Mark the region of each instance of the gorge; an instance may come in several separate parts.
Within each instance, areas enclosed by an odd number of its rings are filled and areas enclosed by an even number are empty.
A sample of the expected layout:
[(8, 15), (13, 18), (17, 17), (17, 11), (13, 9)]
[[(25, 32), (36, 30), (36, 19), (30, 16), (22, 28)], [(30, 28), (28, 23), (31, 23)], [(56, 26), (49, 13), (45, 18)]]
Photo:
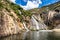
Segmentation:
[[(33, 35), (34, 33), (34, 36), (32, 37), (37, 38), (39, 39), (35, 39), (38, 40), (40, 39), (38, 38), (39, 36), (42, 29), (42, 33), (41, 34), (44, 35), (45, 31), (47, 32), (48, 31), (53, 32), (51, 31), (58, 31), (58, 29), (60, 33), (60, 1), (54, 4), (53, 4), (46, 6), (45, 6), (41, 8), (37, 8), (29, 10), (25, 10), (18, 5), (13, 3), (8, 0), (0, 0), (0, 37), (8, 36), (9, 35), (18, 34), (22, 32), (23, 33), (23, 32), (26, 32), (25, 36), (28, 35), (26, 36)], [(28, 33), (30, 32), (29, 31), (31, 32), (30, 34), (27, 35), (27, 34)], [(31, 31), (35, 31), (33, 32), (32, 33)], [(37, 34), (36, 36), (35, 33)], [(26, 30), (27, 31), (28, 31), (27, 33)], [(48, 35), (47, 33), (46, 35)], [(30, 39), (31, 40), (31, 36)], [(52, 14), (51, 15), (51, 13), (52, 13)], [(55, 30), (55, 29), (56, 29), (57, 30)], [(40, 32), (38, 32), (38, 31), (39, 31)], [(49, 35), (50, 35), (50, 34), (49, 33)], [(35, 36), (37, 37), (34, 37)], [(23, 38), (24, 38), (24, 37), (23, 36)], [(44, 36), (44, 38), (45, 38), (45, 37)], [(3, 38), (3, 40), (4, 40), (4, 39)], [(33, 39), (32, 38), (32, 40), (33, 40)], [(36, 31), (37, 31), (37, 32), (36, 32)], [(23, 34), (22, 34), (22, 35), (23, 35)]]

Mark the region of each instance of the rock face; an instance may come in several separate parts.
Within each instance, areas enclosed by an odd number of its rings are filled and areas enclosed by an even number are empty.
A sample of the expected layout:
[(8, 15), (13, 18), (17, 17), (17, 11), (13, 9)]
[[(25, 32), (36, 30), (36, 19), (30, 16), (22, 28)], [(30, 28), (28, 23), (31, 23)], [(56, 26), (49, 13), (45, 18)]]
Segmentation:
[(54, 29), (57, 28), (55, 29), (59, 28), (60, 24), (60, 11), (58, 10), (54, 10), (56, 11), (49, 11), (48, 16), (46, 17), (48, 17), (46, 21), (46, 25), (48, 25), (50, 29)]
[(0, 10), (0, 36), (4, 36), (12, 34), (18, 34), (16, 33), (20, 32), (21, 29), (20, 28), (17, 21), (16, 22), (16, 18), (15, 20), (14, 18), (10, 16), (8, 12), (7, 13), (5, 9), (1, 12)]
[[(23, 8), (19, 8), (21, 7), (16, 5), (16, 4), (9, 2), (9, 0), (0, 0), (0, 37), (3, 36), (5, 36), (15, 34), (22, 32), (20, 31), (24, 29), (22, 22), (21, 22), (19, 17), (21, 16), (18, 11), (18, 10)], [(15, 8), (14, 9), (14, 7), (15, 7)]]
[[(18, 5), (15, 5), (17, 4), (10, 2), (12, 1), (6, 0), (0, 0), (0, 37), (3, 36), (5, 36), (19, 33), (22, 31), (25, 31), (27, 27), (30, 27), (29, 22), (30, 18), (32, 14), (28, 11), (24, 10)], [(24, 24), (22, 23), (27, 22)]]
[[(31, 10), (31, 11), (33, 11), (33, 12), (30, 13), (30, 10), (28, 11), (22, 9), (19, 5), (17, 5), (11, 2), (9, 2), (9, 0), (0, 0), (0, 38), (1, 36), (7, 36), (7, 35), (17, 34), (17, 33), (20, 33), (20, 30), (27, 29), (27, 28), (30, 29), (31, 27), (33, 27), (33, 30), (35, 28), (39, 29), (40, 27), (41, 29), (47, 29), (47, 26), (50, 26), (51, 25), (51, 26), (55, 26), (53, 28), (57, 28), (55, 24), (60, 24), (60, 17), (59, 16), (60, 16), (60, 14), (56, 14), (56, 12), (55, 11), (52, 12), (51, 10), (50, 12), (48, 13), (49, 10), (48, 9), (46, 10), (46, 8), (45, 7), (41, 9), (39, 9), (37, 10), (36, 8), (35, 10)], [(44, 23), (44, 22), (47, 22), (49, 25), (46, 26)], [(34, 19), (31, 21), (31, 19)], [(58, 25), (58, 28), (60, 25)], [(33, 13), (35, 13), (34, 15)], [(56, 18), (58, 19), (56, 20)], [(60, 7), (58, 8), (59, 9)], [(33, 17), (33, 18), (30, 18)], [(49, 7), (49, 8), (51, 8)], [(36, 11), (34, 12), (34, 11)], [(51, 13), (53, 13), (51, 14)], [(56, 23), (54, 24), (54, 23)], [(47, 13), (48, 13), (48, 14)], [(33, 15), (32, 14), (33, 14)], [(58, 16), (59, 15), (59, 16)], [(58, 17), (58, 18), (57, 18)], [(52, 23), (51, 23), (52, 22)], [(50, 24), (49, 24), (50, 23)], [(34, 26), (34, 27), (33, 26)], [(35, 27), (36, 26), (36, 27)]]
[(34, 16), (33, 14), (30, 22), (31, 27), (29, 28), (32, 30), (46, 30), (47, 28), (47, 27), (44, 23), (40, 16), (40, 14), (36, 13), (34, 13)]
[[(48, 26), (48, 29), (60, 28), (58, 27), (60, 24), (60, 1), (54, 4), (49, 5), (41, 8), (36, 8), (28, 11), (31, 11), (33, 13), (38, 13), (42, 19), (44, 23)], [(38, 17), (37, 19), (39, 19)]]

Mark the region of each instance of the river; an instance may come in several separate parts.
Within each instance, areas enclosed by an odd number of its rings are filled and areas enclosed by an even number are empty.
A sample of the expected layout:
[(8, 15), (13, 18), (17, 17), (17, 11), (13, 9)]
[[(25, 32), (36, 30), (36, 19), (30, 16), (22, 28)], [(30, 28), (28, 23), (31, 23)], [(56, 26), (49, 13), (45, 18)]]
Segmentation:
[(44, 31), (35, 31), (23, 32), (19, 34), (15, 35), (13, 35), (5, 37), (0, 38), (0, 40), (60, 40), (60, 36), (56, 34), (60, 34), (59, 33), (55, 33), (51, 31), (46, 31), (42, 30)]

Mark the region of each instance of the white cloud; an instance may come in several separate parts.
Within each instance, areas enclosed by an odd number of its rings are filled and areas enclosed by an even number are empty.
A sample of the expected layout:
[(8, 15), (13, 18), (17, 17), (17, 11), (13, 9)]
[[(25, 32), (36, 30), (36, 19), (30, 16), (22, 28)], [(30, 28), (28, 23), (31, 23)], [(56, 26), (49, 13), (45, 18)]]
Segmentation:
[(27, 10), (35, 8), (38, 8), (39, 4), (43, 3), (39, 0), (37, 1), (38, 0), (34, 1), (28, 1), (26, 6), (19, 5), (24, 9)]
[(29, 0), (24, 0), (22, 1), (27, 2)]
[(15, 3), (15, 0), (9, 0), (14, 3)]

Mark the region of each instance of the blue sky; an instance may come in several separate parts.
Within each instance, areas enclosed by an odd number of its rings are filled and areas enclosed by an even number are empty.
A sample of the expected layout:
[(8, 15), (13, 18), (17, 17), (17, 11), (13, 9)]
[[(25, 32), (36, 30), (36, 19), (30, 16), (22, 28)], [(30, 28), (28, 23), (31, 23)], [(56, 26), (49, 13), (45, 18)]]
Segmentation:
[(42, 4), (39, 4), (39, 8), (40, 7), (52, 4), (57, 2), (60, 1), (60, 0), (44, 0), (46, 1), (42, 0)]
[(57, 2), (60, 1), (60, 0), (10, 0), (13, 2), (19, 5), (24, 9), (27, 10), (35, 8), (40, 8), (44, 6), (52, 4)]

